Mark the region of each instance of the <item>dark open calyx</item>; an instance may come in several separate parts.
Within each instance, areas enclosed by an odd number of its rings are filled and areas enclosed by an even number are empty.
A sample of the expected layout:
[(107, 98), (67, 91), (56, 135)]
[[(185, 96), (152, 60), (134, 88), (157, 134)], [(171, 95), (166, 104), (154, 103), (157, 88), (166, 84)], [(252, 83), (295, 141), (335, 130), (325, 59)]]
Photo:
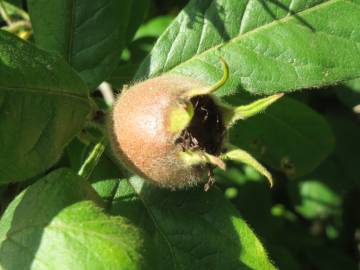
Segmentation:
[(214, 155), (219, 155), (221, 152), (226, 130), (222, 115), (214, 101), (209, 95), (204, 95), (200, 96), (195, 96), (190, 100), (194, 108), (194, 115), (190, 123), (181, 133), (176, 142), (182, 146), (183, 150), (199, 150)]

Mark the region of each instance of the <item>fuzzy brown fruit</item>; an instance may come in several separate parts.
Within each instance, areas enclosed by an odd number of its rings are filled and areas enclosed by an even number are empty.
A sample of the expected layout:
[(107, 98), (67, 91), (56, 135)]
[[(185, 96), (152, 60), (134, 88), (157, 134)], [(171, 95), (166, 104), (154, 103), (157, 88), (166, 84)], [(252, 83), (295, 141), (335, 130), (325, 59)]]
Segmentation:
[[(198, 182), (207, 181), (210, 170), (207, 164), (193, 165), (189, 164), (179, 157), (179, 153), (187, 150), (204, 152), (214, 155), (220, 155), (225, 129), (221, 113), (210, 95), (202, 95), (189, 98), (185, 94), (192, 90), (204, 87), (201, 83), (187, 77), (171, 75), (164, 75), (134, 85), (122, 93), (114, 104), (109, 123), (112, 146), (117, 157), (133, 172), (161, 186), (174, 189), (192, 186)], [(178, 109), (183, 109), (190, 105), (194, 110), (191, 122), (183, 130), (174, 130), (170, 127), (174, 119), (169, 116)]]
[(210, 86), (206, 86), (196, 80), (183, 76), (165, 75), (144, 81), (124, 90), (114, 105), (108, 125), (113, 149), (116, 155), (131, 171), (160, 186), (173, 189), (190, 187), (200, 182), (207, 181), (204, 187), (206, 192), (214, 181), (212, 170), (214, 166), (226, 170), (224, 161), (229, 160), (243, 163), (251, 166), (267, 178), (272, 187), (273, 181), (271, 174), (249, 153), (224, 140), (226, 131), (238, 120), (244, 120), (263, 111), (281, 97), (284, 94), (277, 94), (257, 100), (249, 104), (233, 107), (212, 94), (225, 84), (229, 77), (229, 68), (225, 60), (219, 57), (224, 69), (223, 76), (218, 82)]

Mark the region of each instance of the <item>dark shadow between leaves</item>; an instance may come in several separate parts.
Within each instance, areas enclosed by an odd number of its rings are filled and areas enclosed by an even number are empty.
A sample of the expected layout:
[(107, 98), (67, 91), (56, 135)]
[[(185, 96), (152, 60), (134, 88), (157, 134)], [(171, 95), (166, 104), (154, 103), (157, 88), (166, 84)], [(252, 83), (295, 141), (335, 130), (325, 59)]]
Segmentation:
[(359, 105), (360, 103), (360, 91), (354, 91), (354, 89), (348, 85), (346, 84), (342, 84), (334, 86), (333, 85), (332, 89), (336, 94), (340, 100), (340, 101), (353, 110), (354, 110), (355, 106)]
[[(145, 245), (152, 249), (152, 269), (230, 269), (253, 269), (240, 260), (244, 248), (242, 239), (249, 245), (249, 238), (255, 237), (244, 222), (237, 231), (232, 220), (238, 213), (223, 196), (222, 192), (215, 187), (211, 188), (209, 192), (204, 192), (202, 186), (185, 191), (170, 191), (140, 182), (143, 180), (133, 178), (131, 180), (132, 187), (124, 180), (119, 187), (120, 192), (113, 202), (110, 212), (114, 215), (120, 215), (128, 218), (147, 232), (148, 238)], [(251, 247), (247, 246), (250, 250), (255, 244), (252, 240)], [(250, 235), (246, 235), (248, 229)], [(240, 231), (244, 234), (239, 236)]]

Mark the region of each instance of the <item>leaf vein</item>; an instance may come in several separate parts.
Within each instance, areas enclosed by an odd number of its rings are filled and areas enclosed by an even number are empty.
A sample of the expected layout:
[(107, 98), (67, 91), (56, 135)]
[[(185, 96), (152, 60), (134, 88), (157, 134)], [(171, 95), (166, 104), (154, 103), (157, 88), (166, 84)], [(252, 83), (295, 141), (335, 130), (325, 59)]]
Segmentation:
[(97, 9), (95, 13), (88, 17), (78, 25), (76, 27), (76, 31), (77, 31), (85, 26), (86, 26), (86, 24), (97, 16), (98, 16), (98, 14), (102, 13), (104, 9), (111, 5), (112, 2), (110, 1), (109, 0), (106, 4)]
[[(278, 20), (274, 20), (273, 22), (269, 23), (257, 28), (243, 34), (235, 37), (227, 41), (228, 42), (221, 43), (204, 51), (199, 54), (193, 56), (185, 61), (173, 66), (173, 67), (168, 70), (167, 69), (167, 73), (172, 71), (180, 66), (182, 66), (192, 61), (196, 58), (200, 57), (210, 52), (210, 51), (214, 51), (231, 43), (233, 43), (240, 40), (246, 36), (250, 35), (261, 30), (271, 27), (281, 22), (285, 22), (294, 19), (294, 16), (288, 16)], [(306, 14), (312, 12), (317, 9), (318, 9), (322, 6), (329, 5), (331, 5), (337, 2), (340, 2), (340, 0), (329, 0), (329, 1), (321, 3), (313, 7), (303, 11), (297, 13), (295, 14), (301, 15)], [(164, 68), (163, 71), (164, 73)]]
[(157, 222), (155, 217), (152, 212), (147, 205), (144, 200), (139, 193), (137, 193), (130, 180), (128, 182), (132, 188), (135, 193), (141, 201), (145, 208), (149, 216), (162, 237), (169, 248), (173, 263), (175, 269), (180, 269), (177, 264), (176, 257), (174, 250), (169, 240), (166, 235), (163, 231), (159, 224)]

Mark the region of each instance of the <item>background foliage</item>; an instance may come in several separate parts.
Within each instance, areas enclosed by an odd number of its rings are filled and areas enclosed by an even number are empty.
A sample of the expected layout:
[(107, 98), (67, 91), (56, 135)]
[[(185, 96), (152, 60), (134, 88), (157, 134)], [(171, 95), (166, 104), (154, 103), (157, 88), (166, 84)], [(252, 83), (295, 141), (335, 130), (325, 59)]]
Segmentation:
[[(360, 124), (360, 28), (360, 2), (356, 0), (146, 0), (77, 0), (9, 0), (0, 2), (1, 19), (0, 44), (0, 254), (0, 269), (304, 269), (358, 269), (360, 262)], [(201, 186), (190, 190), (173, 192), (151, 186), (138, 177), (130, 175), (115, 159), (107, 146), (94, 171), (86, 161), (93, 148), (101, 139), (106, 111), (111, 100), (101, 82), (108, 81), (116, 93), (126, 84), (167, 72), (190, 76), (211, 85), (222, 76), (220, 56), (230, 65), (230, 78), (217, 94), (232, 104), (245, 104), (261, 95), (284, 92), (286, 96), (262, 114), (237, 124), (229, 135), (232, 143), (250, 152), (270, 169), (275, 179), (275, 188), (269, 189), (262, 177), (250, 167), (229, 163), (227, 171), (216, 171), (217, 185), (205, 193)]]

